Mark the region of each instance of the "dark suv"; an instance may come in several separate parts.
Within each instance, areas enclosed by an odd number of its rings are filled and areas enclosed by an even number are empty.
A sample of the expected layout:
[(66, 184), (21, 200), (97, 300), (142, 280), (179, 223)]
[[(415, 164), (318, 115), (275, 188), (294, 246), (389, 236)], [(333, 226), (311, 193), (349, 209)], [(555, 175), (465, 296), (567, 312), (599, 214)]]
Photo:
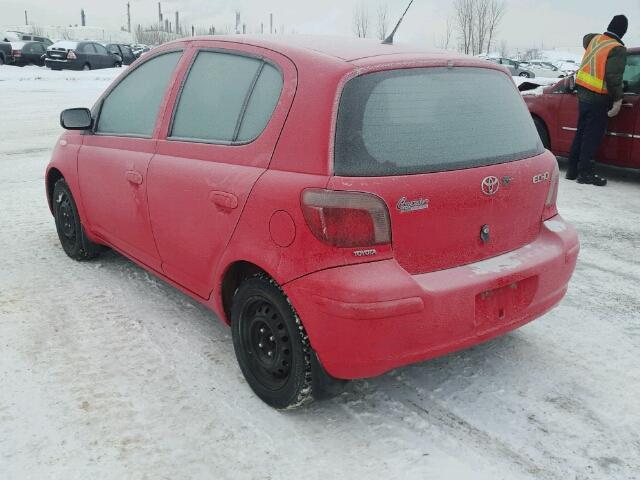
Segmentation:
[(54, 70), (70, 69), (73, 70), (87, 70), (118, 67), (122, 66), (122, 58), (118, 55), (109, 52), (104, 45), (95, 42), (85, 41), (81, 42), (69, 41), (60, 41), (50, 46), (47, 50), (45, 61), (45, 66)]

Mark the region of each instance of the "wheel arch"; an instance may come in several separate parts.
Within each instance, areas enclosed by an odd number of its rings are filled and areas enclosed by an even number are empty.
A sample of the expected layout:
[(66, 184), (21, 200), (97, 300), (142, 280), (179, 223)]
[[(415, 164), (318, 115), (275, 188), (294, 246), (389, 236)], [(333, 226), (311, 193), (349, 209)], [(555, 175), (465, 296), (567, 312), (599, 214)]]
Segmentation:
[(51, 167), (48, 171), (46, 177), (46, 192), (49, 209), (53, 215), (53, 192), (55, 184), (58, 180), (65, 178), (61, 171), (54, 167)]
[(221, 278), (220, 289), (215, 300), (219, 303), (221, 312), (223, 316), (223, 320), (226, 324), (230, 324), (231, 318), (231, 308), (233, 297), (238, 288), (243, 281), (254, 276), (261, 274), (273, 278), (265, 269), (252, 262), (244, 260), (237, 260), (227, 266)]
[(541, 123), (544, 128), (546, 132), (549, 144), (544, 147), (551, 150), (552, 143), (552, 139), (548, 123), (543, 117), (538, 114), (534, 112), (530, 112), (533, 119), (534, 119), (534, 123), (537, 120)]

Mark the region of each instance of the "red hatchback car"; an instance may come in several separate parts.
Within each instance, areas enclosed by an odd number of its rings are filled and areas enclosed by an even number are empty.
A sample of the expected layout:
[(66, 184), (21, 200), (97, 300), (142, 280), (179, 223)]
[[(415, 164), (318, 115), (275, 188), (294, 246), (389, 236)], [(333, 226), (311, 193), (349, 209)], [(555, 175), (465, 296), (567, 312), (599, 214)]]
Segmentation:
[[(620, 115), (609, 120), (608, 131), (595, 159), (599, 162), (622, 167), (640, 168), (640, 48), (628, 49), (627, 63), (624, 75), (625, 94)], [(569, 156), (578, 121), (578, 103), (574, 77), (569, 77), (554, 85), (543, 89), (541, 95), (524, 95), (525, 100), (533, 117), (540, 136), (545, 146), (555, 154), (561, 156)]]
[(578, 257), (579, 245), (575, 230), (558, 215), (556, 204), (559, 174), (554, 156), (544, 149), (524, 102), (506, 71), (484, 60), (354, 39), (211, 37), (177, 41), (153, 50), (120, 76), (91, 110), (73, 109), (62, 112), (63, 133), (46, 172), (47, 195), (62, 245), (68, 256), (81, 261), (92, 257), (107, 245), (213, 309), (231, 328), (237, 358), (247, 381), (259, 397), (276, 408), (298, 407), (322, 392), (329, 380), (369, 377), (470, 346), (516, 329), (546, 312), (563, 298)]

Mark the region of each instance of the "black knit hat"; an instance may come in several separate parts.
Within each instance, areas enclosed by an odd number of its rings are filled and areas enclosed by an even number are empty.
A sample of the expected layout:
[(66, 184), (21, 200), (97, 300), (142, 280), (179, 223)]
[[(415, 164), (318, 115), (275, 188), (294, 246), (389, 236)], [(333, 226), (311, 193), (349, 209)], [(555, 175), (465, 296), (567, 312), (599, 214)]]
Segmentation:
[(608, 27), (608, 31), (615, 34), (621, 39), (626, 33), (628, 28), (628, 18), (624, 15), (616, 15), (612, 20)]

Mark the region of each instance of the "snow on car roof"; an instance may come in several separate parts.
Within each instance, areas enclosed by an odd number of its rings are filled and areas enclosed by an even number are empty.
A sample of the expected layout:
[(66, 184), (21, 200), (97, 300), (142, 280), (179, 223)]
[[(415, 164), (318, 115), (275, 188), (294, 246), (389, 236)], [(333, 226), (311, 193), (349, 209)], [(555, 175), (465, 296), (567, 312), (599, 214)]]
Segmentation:
[(59, 48), (72, 49), (76, 48), (79, 42), (64, 40), (55, 43), (48, 47), (48, 51), (55, 48)]

